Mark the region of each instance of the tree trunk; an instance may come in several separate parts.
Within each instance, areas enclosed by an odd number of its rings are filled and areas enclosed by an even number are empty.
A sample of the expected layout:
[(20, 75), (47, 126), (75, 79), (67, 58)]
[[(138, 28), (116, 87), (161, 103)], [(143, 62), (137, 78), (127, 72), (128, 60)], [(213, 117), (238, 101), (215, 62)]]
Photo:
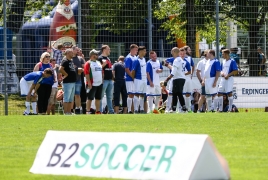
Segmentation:
[(196, 57), (195, 49), (196, 39), (196, 32), (195, 15), (195, 0), (187, 0), (186, 3), (186, 16), (187, 20), (186, 29), (186, 41), (187, 45), (191, 48), (192, 52), (192, 56), (195, 57)]

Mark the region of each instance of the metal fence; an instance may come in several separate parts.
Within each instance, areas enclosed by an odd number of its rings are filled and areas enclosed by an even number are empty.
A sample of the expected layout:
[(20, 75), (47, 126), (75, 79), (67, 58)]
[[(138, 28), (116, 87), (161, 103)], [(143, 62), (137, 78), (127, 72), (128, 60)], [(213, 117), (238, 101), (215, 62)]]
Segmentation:
[[(192, 57), (201, 58), (201, 52), (207, 49), (217, 49), (217, 56), (221, 57), (219, 50), (223, 47), (230, 48), (233, 58), (239, 59), (239, 76), (253, 76), (257, 84), (252, 85), (252, 89), (268, 89), (263, 83), (267, 72), (267, 61), (262, 59), (266, 56), (267, 36), (267, 27), (266, 18), (268, 10), (268, 1), (241, 1), (219, 0), (205, 0), (201, 1), (189, 0), (135, 0), (131, 1), (123, 0), (55, 0), (41, 1), (19, 0), (3, 0), (1, 8), (0, 47), (0, 115), (7, 113), (7, 108), (9, 114), (20, 114), (25, 105), (20, 95), (19, 80), (26, 74), (33, 71), (34, 66), (40, 61), (41, 54), (46, 51), (52, 52), (51, 47), (57, 33), (57, 27), (61, 27), (67, 35), (73, 30), (72, 38), (76, 41), (71, 45), (76, 45), (81, 48), (86, 60), (88, 60), (89, 51), (94, 48), (99, 50), (102, 44), (108, 44), (111, 49), (110, 59), (115, 62), (120, 55), (127, 56), (130, 44), (145, 45), (147, 49), (156, 51), (159, 58), (164, 59), (171, 56), (170, 51), (173, 47), (181, 47), (187, 44), (192, 48)], [(57, 12), (57, 5), (66, 3), (71, 5), (65, 7), (61, 10), (67, 12), (70, 18), (73, 12), (74, 19), (69, 22), (69, 26), (53, 21), (53, 18)], [(256, 96), (268, 99), (268, 94), (257, 94)], [(168, 76), (167, 69), (162, 77)], [(260, 107), (262, 112), (264, 107)], [(262, 50), (258, 51), (259, 46)]]

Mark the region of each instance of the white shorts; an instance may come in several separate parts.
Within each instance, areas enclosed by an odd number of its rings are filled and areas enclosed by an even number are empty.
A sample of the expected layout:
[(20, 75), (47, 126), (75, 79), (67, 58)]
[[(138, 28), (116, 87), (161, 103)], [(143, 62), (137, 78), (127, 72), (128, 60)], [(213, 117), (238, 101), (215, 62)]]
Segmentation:
[(127, 93), (130, 94), (134, 94), (135, 91), (134, 86), (134, 82), (132, 81), (126, 81), (126, 85)]
[(173, 83), (173, 78), (171, 78), (169, 82), (169, 86), (168, 89), (169, 95), (172, 95)]
[(135, 94), (146, 94), (147, 81), (145, 80), (134, 79)]
[(22, 77), (20, 81), (20, 85), (21, 95), (23, 96), (27, 96), (32, 84), (33, 84), (33, 81), (27, 81)]
[(187, 77), (183, 88), (183, 94), (191, 94), (193, 90), (192, 87), (192, 79), (188, 78)]
[(147, 85), (147, 93), (146, 91), (147, 96), (160, 96), (161, 94), (161, 89), (159, 85), (154, 85), (154, 87), (150, 87), (150, 85)]
[(219, 85), (218, 92), (221, 94), (227, 94), (232, 93), (233, 89), (234, 79), (232, 76), (227, 79), (229, 80), (224, 79), (226, 78), (221, 77)]
[(216, 87), (213, 87), (213, 82), (214, 84), (215, 77), (211, 77), (213, 78), (209, 78), (205, 80), (205, 89), (206, 95), (213, 95), (217, 94), (217, 89), (218, 91), (217, 84)]

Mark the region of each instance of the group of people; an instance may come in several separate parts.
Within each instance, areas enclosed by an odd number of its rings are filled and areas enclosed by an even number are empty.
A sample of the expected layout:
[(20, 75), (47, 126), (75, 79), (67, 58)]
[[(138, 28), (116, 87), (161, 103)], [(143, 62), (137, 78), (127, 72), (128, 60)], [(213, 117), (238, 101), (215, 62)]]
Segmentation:
[[(193, 111), (191, 102), (192, 88), (192, 79), (195, 67), (194, 62), (191, 56), (191, 49), (188, 45), (182, 48), (174, 47), (171, 51), (172, 56), (164, 61), (160, 62), (155, 51), (150, 51), (149, 54), (150, 59), (146, 62), (145, 58), (147, 51), (145, 46), (130, 45), (130, 52), (126, 57), (120, 56), (117, 62), (113, 64), (109, 58), (111, 48), (107, 45), (103, 45), (100, 52), (94, 49), (89, 52), (89, 60), (85, 61), (84, 57), (81, 51), (78, 47), (74, 46), (65, 50), (64, 55), (62, 53), (63, 46), (60, 44), (54, 51), (54, 57), (50, 59), (50, 54), (45, 52), (41, 55), (40, 62), (36, 64), (32, 73), (25, 75), (21, 80), (21, 94), (26, 96), (26, 109), (23, 115), (38, 114), (50, 114), (55, 108), (58, 84), (62, 85), (63, 95), (63, 107), (65, 115), (80, 114), (82, 109), (80, 96), (82, 85), (84, 81), (81, 75), (85, 76), (85, 84), (87, 100), (86, 103), (86, 114), (102, 114), (104, 107), (102, 99), (106, 96), (107, 114), (119, 114), (119, 109), (123, 109), (121, 113), (136, 114), (144, 114), (149, 113), (159, 114), (164, 107), (165, 113), (172, 113), (174, 112), (185, 113)], [(222, 64), (216, 59), (214, 50), (205, 50), (204, 57), (197, 65), (197, 76), (200, 82), (200, 96), (198, 100), (197, 112), (204, 112), (204, 101), (206, 101), (206, 106), (205, 111), (214, 111), (223, 112), (223, 96), (228, 95), (229, 107), (228, 111), (232, 111), (233, 100), (232, 96), (233, 82), (233, 76), (237, 74), (238, 69), (235, 61), (230, 58), (230, 52), (227, 48), (222, 51), (223, 60)], [(170, 74), (164, 81), (160, 82), (160, 75), (163, 71), (163, 66), (170, 68)], [(33, 113), (30, 112), (30, 101), (32, 105)], [(218, 87), (217, 82), (220, 77), (220, 82)]]

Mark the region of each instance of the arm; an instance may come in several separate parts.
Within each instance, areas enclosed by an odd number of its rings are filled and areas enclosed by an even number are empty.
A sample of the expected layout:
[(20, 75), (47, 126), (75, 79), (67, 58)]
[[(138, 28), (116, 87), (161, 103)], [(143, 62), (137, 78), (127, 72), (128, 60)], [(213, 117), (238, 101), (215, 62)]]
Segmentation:
[(216, 87), (218, 79), (220, 75), (221, 71), (217, 71), (216, 74), (215, 79), (213, 85), (213, 87)]
[(202, 83), (202, 79), (200, 74), (201, 72), (201, 71), (197, 69), (196, 74), (198, 79), (200, 83)]
[(132, 70), (131, 72), (131, 76), (134, 81), (135, 75), (135, 70)]
[(195, 69), (195, 66), (193, 64), (191, 72), (192, 70), (191, 75), (192, 77)]
[(34, 68), (33, 71), (34, 72), (39, 71), (39, 63), (37, 63)]
[(32, 92), (35, 87), (35, 84), (32, 84), (27, 95), (28, 98), (30, 98)]
[(104, 68), (107, 64), (106, 60), (102, 60), (99, 62), (102, 62), (102, 68)]
[(36, 84), (34, 89), (34, 93), (37, 94), (37, 90), (38, 90), (40, 86), (39, 82), (38, 84)]
[(151, 80), (150, 75), (147, 71), (146, 76), (147, 74), (147, 78), (150, 84), (150, 87), (154, 87), (154, 85), (152, 81)]
[(113, 69), (112, 73), (113, 77), (113, 80), (115, 80), (115, 71)]
[(85, 75), (86, 79), (87, 83), (88, 81), (88, 88), (91, 89), (92, 87), (92, 85), (90, 79), (89, 74), (87, 74)]
[(128, 69), (130, 68), (125, 68), (125, 72), (131, 77), (134, 79), (132, 76), (132, 74), (130, 70)]
[(63, 79), (67, 77), (68, 75), (64, 69), (64, 67), (62, 66), (60, 66), (59, 70), (62, 75), (64, 76)]

